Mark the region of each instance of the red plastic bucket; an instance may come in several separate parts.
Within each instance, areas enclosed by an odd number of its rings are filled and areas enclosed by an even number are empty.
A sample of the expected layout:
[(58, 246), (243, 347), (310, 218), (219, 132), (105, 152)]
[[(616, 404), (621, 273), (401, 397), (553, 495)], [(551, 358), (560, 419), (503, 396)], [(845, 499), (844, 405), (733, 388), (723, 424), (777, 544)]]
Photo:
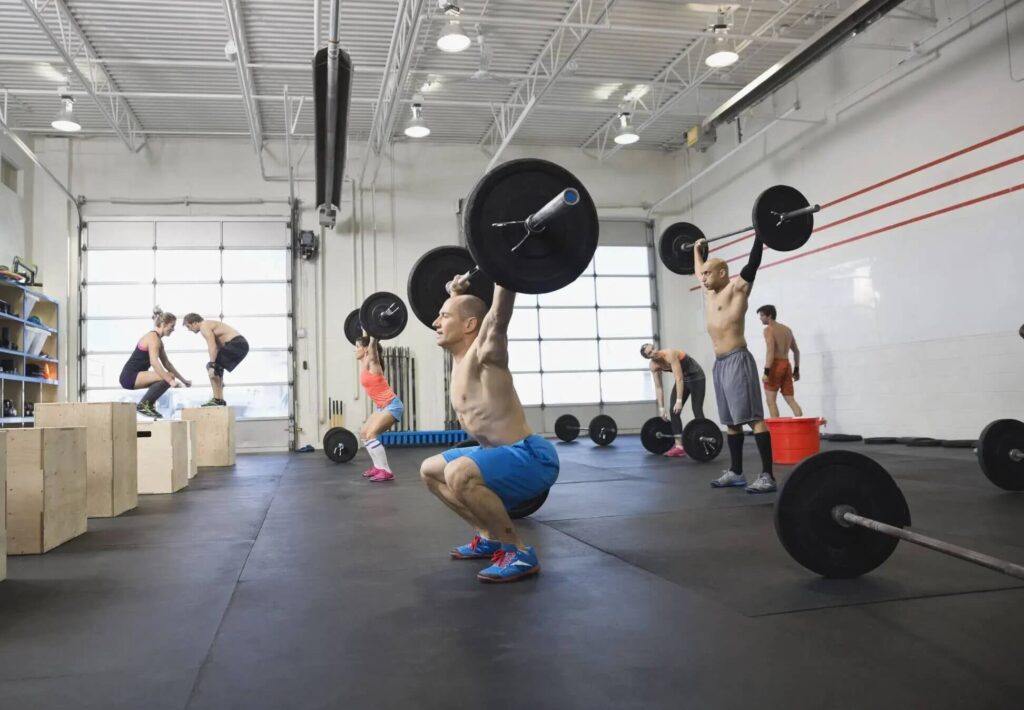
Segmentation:
[(820, 444), (819, 427), (826, 422), (820, 418), (800, 417), (802, 418), (769, 418), (765, 420), (770, 433), (772, 446), (773, 462), (777, 464), (795, 464), (820, 451)]

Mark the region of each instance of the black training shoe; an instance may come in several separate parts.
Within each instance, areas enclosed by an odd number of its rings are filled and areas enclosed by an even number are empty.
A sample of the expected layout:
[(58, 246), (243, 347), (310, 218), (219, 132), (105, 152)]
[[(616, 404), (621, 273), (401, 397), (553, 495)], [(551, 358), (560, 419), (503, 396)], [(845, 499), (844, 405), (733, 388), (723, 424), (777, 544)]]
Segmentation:
[(201, 406), (205, 407), (226, 406), (226, 401), (221, 399), (212, 398)]
[(156, 419), (162, 418), (162, 415), (148, 402), (140, 402), (136, 408), (137, 412), (146, 416)]

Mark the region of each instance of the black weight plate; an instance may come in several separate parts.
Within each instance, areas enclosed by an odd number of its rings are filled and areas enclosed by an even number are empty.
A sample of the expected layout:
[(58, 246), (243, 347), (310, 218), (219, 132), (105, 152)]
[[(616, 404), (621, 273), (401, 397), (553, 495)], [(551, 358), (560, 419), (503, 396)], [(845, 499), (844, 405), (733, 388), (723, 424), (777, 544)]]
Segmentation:
[(570, 442), (574, 440), (578, 437), (580, 428), (579, 420), (574, 416), (570, 414), (563, 414), (555, 420), (554, 430), (557, 437), (564, 442)]
[(834, 442), (852, 442), (861, 441), (863, 437), (859, 435), (845, 434), (837, 434), (825, 434), (820, 437), (824, 440)]
[[(685, 222), (678, 222), (668, 226), (663, 232), (659, 240), (659, 255), (665, 267), (677, 274), (690, 275), (695, 274), (694, 250), (683, 248), (687, 245), (692, 245), (699, 239), (704, 238), (703, 232), (695, 225)], [(702, 248), (703, 257), (707, 259), (708, 249), (706, 243)]]
[[(473, 259), (468, 250), (457, 246), (441, 246), (426, 252), (414, 265), (408, 280), (407, 294), (412, 311), (423, 324), (430, 328), (437, 317), (442, 306), (449, 296), (444, 286), (456, 275), (468, 272), (475, 266)], [(472, 277), (468, 293), (480, 297), (489, 307), (493, 299), (494, 282), (481, 271)]]
[(814, 223), (813, 214), (807, 214), (779, 224), (777, 213), (783, 213), (809, 206), (809, 203), (802, 193), (792, 187), (784, 185), (775, 185), (762, 192), (755, 201), (752, 214), (752, 222), (755, 232), (764, 244), (776, 251), (791, 251), (801, 247), (810, 239)]
[(857, 514), (898, 527), (910, 525), (910, 515), (905, 498), (887, 471), (872, 459), (856, 452), (838, 450), (819, 453), (806, 459), (796, 466), (780, 490), (775, 508), (775, 525), (777, 534), (786, 551), (801, 565), (826, 577), (849, 578), (867, 573), (884, 563), (896, 547), (899, 539), (857, 526), (842, 526), (832, 517), (833, 508), (840, 505), (850, 505)]
[[(407, 323), (408, 313), (407, 307), (400, 297), (390, 292), (382, 291), (370, 295), (364, 301), (359, 312), (359, 320), (367, 334), (381, 340), (387, 340), (396, 337), (403, 331)], [(389, 316), (386, 312), (393, 306), (397, 306), (397, 310)]]
[(984, 473), (992, 483), (1001, 488), (1012, 491), (1024, 491), (1024, 460), (1016, 461), (1012, 458), (1014, 450), (1024, 453), (1024, 422), (1012, 419), (1002, 419), (991, 422), (983, 431), (978, 439), (977, 452), (979, 463)]
[(671, 449), (674, 443), (672, 432), (671, 423), (659, 417), (653, 417), (645, 422), (641, 429), (641, 443), (646, 450), (652, 453), (662, 455)]
[(346, 318), (344, 322), (344, 333), (346, 338), (351, 344), (355, 345), (357, 339), (363, 335), (362, 327), (359, 320), (359, 309), (353, 309)]
[(331, 428), (325, 435), (323, 442), (324, 450), (329, 459), (337, 463), (343, 463), (352, 459), (358, 451), (358, 442), (356, 436), (347, 429), (340, 427)]
[(689, 457), (700, 462), (710, 461), (717, 457), (722, 450), (724, 439), (720, 427), (711, 419), (694, 419), (687, 423), (682, 432), (683, 447)]
[[(464, 226), (468, 247), (476, 263), (496, 283), (516, 292), (533, 294), (553, 292), (573, 282), (590, 264), (598, 243), (599, 227), (596, 206), (581, 182), (567, 170), (551, 162), (538, 159), (523, 159), (506, 162), (486, 174), (477, 184), (465, 203)], [(525, 220), (566, 188), (575, 188), (581, 196), (578, 204), (549, 221), (543, 230), (527, 238), (515, 252), (510, 250), (523, 240), (526, 228), (521, 225), (494, 227), (495, 223)]]
[(550, 488), (548, 490), (536, 497), (507, 510), (511, 519), (520, 519), (529, 516), (538, 510), (546, 500), (549, 494)]
[(941, 440), (941, 446), (944, 448), (975, 448), (977, 445), (977, 441), (972, 439), (968, 440), (959, 439), (957, 440)]
[(897, 444), (901, 442), (897, 437), (867, 437), (863, 439), (863, 443), (870, 445)]
[(614, 441), (617, 435), (617, 425), (614, 419), (607, 415), (597, 415), (591, 421), (588, 428), (589, 438), (596, 444), (600, 446), (608, 446)]
[(914, 447), (937, 447), (941, 445), (941, 441), (933, 438), (925, 437), (916, 437), (905, 443), (907, 446)]

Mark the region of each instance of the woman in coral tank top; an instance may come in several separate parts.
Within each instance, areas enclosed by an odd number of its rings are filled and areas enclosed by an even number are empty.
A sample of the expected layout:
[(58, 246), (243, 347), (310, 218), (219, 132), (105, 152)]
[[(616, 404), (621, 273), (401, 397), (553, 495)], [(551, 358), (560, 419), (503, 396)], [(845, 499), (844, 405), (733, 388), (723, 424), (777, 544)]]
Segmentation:
[(384, 446), (376, 438), (401, 420), (404, 410), (404, 405), (391, 389), (384, 375), (381, 364), (382, 356), (382, 348), (375, 338), (364, 336), (357, 339), (355, 354), (360, 366), (360, 382), (374, 406), (374, 411), (362, 426), (359, 435), (372, 460), (373, 466), (362, 474), (373, 482), (382, 482), (394, 480), (394, 475), (389, 466)]

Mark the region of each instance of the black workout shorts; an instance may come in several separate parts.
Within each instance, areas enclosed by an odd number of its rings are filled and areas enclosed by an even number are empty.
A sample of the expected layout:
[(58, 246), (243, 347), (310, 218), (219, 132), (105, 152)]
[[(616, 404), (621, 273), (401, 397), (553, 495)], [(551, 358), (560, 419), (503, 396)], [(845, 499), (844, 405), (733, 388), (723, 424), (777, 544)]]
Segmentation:
[(217, 356), (214, 362), (215, 368), (221, 372), (226, 369), (229, 372), (233, 371), (238, 364), (246, 357), (249, 351), (249, 344), (243, 336), (239, 335), (224, 344), (218, 351)]

